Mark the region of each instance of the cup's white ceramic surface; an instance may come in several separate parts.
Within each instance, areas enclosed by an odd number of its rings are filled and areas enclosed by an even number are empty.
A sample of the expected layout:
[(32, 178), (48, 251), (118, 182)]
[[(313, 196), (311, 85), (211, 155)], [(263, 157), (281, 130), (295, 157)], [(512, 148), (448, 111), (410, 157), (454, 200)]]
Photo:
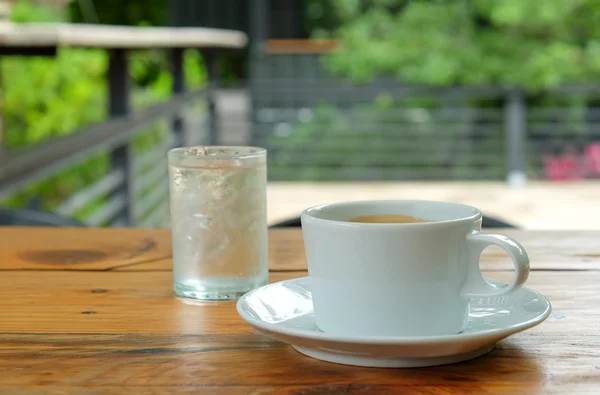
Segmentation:
[[(362, 201), (328, 204), (310, 208), (302, 213), (302, 227), (309, 274), (312, 284), (312, 296), (316, 325), (323, 332), (343, 336), (434, 336), (460, 333), (466, 326), (471, 298), (497, 298), (517, 290), (527, 279), (529, 272), (529, 259), (523, 247), (516, 241), (505, 236), (480, 232), (482, 213), (474, 207), (451, 203), (428, 201)], [(514, 262), (515, 274), (512, 282), (505, 287), (495, 287), (484, 280), (479, 268), (479, 257), (482, 251), (491, 244), (503, 248)], [(377, 214), (402, 214), (424, 219), (432, 222), (392, 224), (348, 222), (353, 217)]]

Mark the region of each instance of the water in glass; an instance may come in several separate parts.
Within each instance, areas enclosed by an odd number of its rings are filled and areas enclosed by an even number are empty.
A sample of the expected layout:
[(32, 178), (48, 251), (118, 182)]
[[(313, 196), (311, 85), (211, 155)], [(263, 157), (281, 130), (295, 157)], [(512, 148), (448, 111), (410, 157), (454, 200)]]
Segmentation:
[(171, 221), (173, 239), (174, 287), (177, 294), (184, 297), (208, 300), (230, 299), (235, 298), (254, 288), (266, 284), (268, 275), (266, 205), (266, 159), (264, 150), (244, 147), (209, 148), (182, 148), (183, 152), (171, 153), (169, 158)]

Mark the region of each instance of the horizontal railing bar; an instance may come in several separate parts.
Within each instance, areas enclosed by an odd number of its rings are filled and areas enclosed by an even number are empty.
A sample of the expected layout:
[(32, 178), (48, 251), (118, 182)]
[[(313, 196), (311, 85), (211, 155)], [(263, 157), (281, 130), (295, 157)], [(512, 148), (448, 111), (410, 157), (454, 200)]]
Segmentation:
[[(411, 159), (397, 158), (387, 158), (375, 157), (369, 160), (365, 165), (376, 167), (401, 167), (414, 165), (443, 168), (444, 166), (438, 161), (449, 161), (449, 167), (466, 166), (474, 166), (498, 164), (504, 164), (505, 159), (492, 156), (487, 158), (470, 158), (466, 159), (458, 153), (449, 153), (448, 157), (438, 158), (426, 158), (419, 160), (417, 156)], [(357, 161), (363, 159), (363, 156), (342, 155), (325, 155), (321, 158), (294, 158), (294, 160), (272, 160), (270, 166), (275, 167), (279, 167), (283, 166), (288, 167), (294, 166), (299, 167), (312, 167), (317, 168), (341, 166), (354, 166)]]
[(67, 216), (71, 216), (79, 210), (96, 199), (110, 192), (115, 189), (120, 185), (125, 182), (125, 175), (124, 171), (119, 169), (108, 174), (83, 190), (79, 191), (58, 206), (55, 210), (58, 213)]
[(370, 146), (402, 147), (415, 147), (427, 150), (429, 145), (442, 146), (448, 146), (463, 143), (478, 143), (478, 144), (503, 142), (505, 138), (503, 131), (499, 130), (497, 134), (484, 132), (478, 133), (474, 132), (462, 134), (454, 134), (450, 133), (445, 135), (434, 133), (429, 134), (425, 131), (422, 135), (406, 133), (405, 136), (398, 132), (395, 136), (391, 133), (357, 133), (349, 134), (339, 133), (320, 136), (316, 135), (305, 136), (301, 141), (294, 139), (295, 135), (293, 134), (284, 137), (274, 136), (267, 134), (264, 135), (266, 147), (283, 147), (291, 145), (301, 147), (309, 145), (332, 144), (335, 146), (340, 146), (355, 147), (357, 143), (363, 148), (367, 148)]
[(158, 148), (150, 150), (139, 155), (133, 160), (133, 166), (136, 173), (142, 171), (147, 168), (151, 165), (155, 164), (159, 161), (164, 160), (167, 156), (167, 151), (162, 145)]
[[(339, 140), (347, 139), (352, 140), (368, 137), (383, 137), (398, 141), (413, 141), (418, 138), (423, 141), (430, 140), (443, 140), (456, 141), (463, 140), (468, 141), (480, 138), (493, 138), (504, 139), (504, 128), (500, 127), (492, 128), (454, 128), (450, 127), (442, 128), (412, 128), (405, 128), (383, 127), (370, 129), (354, 130), (343, 130), (339, 132), (328, 132), (324, 126), (320, 135), (313, 134), (314, 140), (324, 140), (329, 138)], [(296, 133), (301, 134), (303, 132), (293, 132), (283, 135), (276, 135), (263, 130), (257, 130), (258, 134), (275, 140), (284, 141), (289, 136), (293, 139)]]
[(494, 141), (483, 141), (460, 139), (453, 140), (449, 143), (435, 139), (413, 142), (408, 139), (404, 142), (388, 141), (382, 142), (364, 141), (349, 141), (330, 139), (320, 139), (322, 140), (301, 144), (295, 144), (293, 148), (286, 147), (286, 144), (268, 144), (267, 148), (272, 151), (274, 158), (280, 153), (305, 156), (307, 155), (301, 151), (305, 149), (317, 149), (321, 152), (341, 152), (360, 155), (375, 155), (385, 153), (394, 153), (399, 155), (410, 154), (429, 155), (451, 151), (461, 151), (468, 153), (475, 149), (474, 154), (499, 149), (503, 152), (505, 145), (504, 140)]
[(554, 136), (549, 139), (545, 139), (538, 137), (532, 137), (527, 140), (527, 146), (531, 148), (536, 148), (543, 147), (549, 144), (584, 144), (593, 142), (582, 139), (578, 139), (577, 136), (564, 136), (562, 137), (558, 136)]
[(120, 193), (113, 196), (103, 205), (85, 220), (86, 223), (92, 226), (101, 226), (106, 222), (113, 219), (120, 211), (124, 209), (127, 203), (127, 199), (125, 195)]
[(316, 125), (323, 124), (328, 125), (335, 122), (347, 122), (353, 125), (376, 126), (384, 125), (401, 126), (421, 125), (426, 126), (436, 126), (440, 127), (449, 126), (460, 127), (461, 125), (473, 127), (474, 126), (501, 126), (505, 124), (503, 119), (492, 120), (490, 119), (478, 119), (475, 117), (468, 119), (444, 120), (428, 118), (422, 120), (400, 119), (391, 119), (376, 115), (364, 116), (360, 116), (350, 113), (340, 113), (332, 116), (321, 117), (319, 116), (308, 118), (304, 120), (297, 118), (282, 119), (284, 118), (265, 120), (258, 116), (257, 123), (260, 125), (271, 125), (283, 123), (289, 123), (295, 125), (307, 125), (305, 124)]
[(600, 112), (600, 108), (595, 106), (593, 107), (588, 107), (584, 104), (570, 105), (566, 104), (562, 106), (543, 107), (541, 106), (528, 106), (528, 112), (530, 115), (543, 116), (547, 116), (551, 117), (563, 113), (569, 115), (580, 114), (584, 115), (597, 114)]
[[(265, 102), (274, 102), (273, 98), (276, 97), (275, 101), (280, 104), (293, 103), (321, 103), (329, 101), (333, 101), (337, 104), (347, 103), (353, 105), (357, 105), (362, 103), (371, 103), (383, 95), (388, 95), (393, 101), (397, 101), (401, 103), (412, 100), (417, 100), (421, 98), (413, 96), (416, 93), (392, 89), (388, 91), (361, 89), (332, 90), (320, 87), (296, 89), (295, 90), (285, 87), (280, 87), (268, 89), (267, 87), (262, 87), (256, 92), (254, 97), (259, 105), (263, 107)], [(445, 98), (439, 97), (435, 97), (431, 102), (446, 103), (462, 102), (468, 99), (499, 99), (504, 97), (507, 93), (490, 92), (485, 93), (470, 93), (454, 94)], [(423, 95), (435, 95), (435, 92), (423, 92)]]
[[(272, 91), (266, 92), (260, 92), (253, 96), (253, 100), (257, 109), (264, 108), (272, 108), (296, 106), (298, 108), (319, 108), (319, 103), (334, 104), (339, 108), (349, 110), (361, 105), (374, 105), (380, 95), (378, 92), (361, 91), (335, 92), (315, 89), (295, 92)], [(444, 101), (439, 98), (437, 102), (440, 107), (445, 106), (452, 105), (457, 107), (461, 106), (477, 109), (464, 102), (468, 99), (464, 97), (453, 97)], [(392, 101), (401, 107), (408, 106), (412, 106), (409, 101), (418, 99), (408, 95), (403, 95), (399, 94), (389, 94)], [(478, 96), (471, 99), (502, 99), (502, 97), (492, 96)]]
[(138, 199), (134, 208), (135, 218), (143, 218), (147, 215), (147, 211), (156, 206), (162, 199), (166, 199), (168, 194), (168, 184), (166, 180), (156, 185), (157, 186), (142, 199)]
[[(380, 112), (388, 116), (392, 115), (396, 116), (406, 114), (411, 114), (419, 112), (425, 112), (431, 116), (450, 118), (463, 117), (470, 117), (476, 115), (491, 115), (501, 117), (504, 115), (503, 108), (492, 108), (494, 109), (473, 107), (466, 105), (448, 107), (443, 105), (439, 108), (430, 108), (423, 106), (392, 105), (386, 108), (379, 109), (375, 106), (366, 108), (373, 113), (371, 114), (376, 116)], [(279, 103), (273, 106), (268, 106), (264, 105), (256, 110), (259, 114), (266, 114), (270, 115), (274, 114), (293, 115), (300, 113), (305, 113), (307, 109), (314, 113), (318, 113), (324, 110), (330, 110), (337, 113), (348, 112), (352, 110), (360, 111), (360, 107), (357, 109), (337, 108), (330, 104), (326, 107), (314, 106), (316, 107), (283, 106)], [(236, 115), (241, 116), (247, 114), (247, 111), (239, 111)], [(356, 112), (352, 111), (353, 115)]]
[[(446, 171), (442, 170), (409, 170), (389, 168), (355, 167), (347, 168), (345, 172), (341, 172), (336, 168), (326, 168), (320, 169), (325, 171), (330, 170), (336, 173), (321, 178), (321, 180), (334, 181), (344, 180), (351, 181), (355, 181), (358, 175), (363, 179), (372, 179), (373, 181), (390, 180), (402, 181), (423, 179), (434, 180), (448, 180), (453, 179), (478, 180), (503, 179), (505, 175), (505, 167), (486, 168), (486, 170), (480, 169), (469, 174), (462, 173), (460, 174), (454, 169)], [(270, 178), (275, 181), (280, 180), (297, 180), (303, 178), (303, 169), (291, 168), (289, 169), (278, 169), (278, 177)], [(314, 182), (314, 176), (311, 175), (310, 180)]]
[(21, 150), (0, 155), (0, 195), (4, 195), (14, 191), (26, 184), (53, 174), (72, 163), (80, 161), (88, 157), (92, 153), (102, 149), (110, 149), (124, 144), (133, 136), (139, 133), (141, 129), (161, 118), (167, 117), (177, 113), (185, 104), (205, 96), (207, 90), (199, 90), (175, 96), (171, 101), (151, 106), (127, 116), (111, 119), (101, 124), (90, 127), (62, 138), (52, 140)]
[(542, 124), (553, 124), (565, 126), (578, 125), (598, 125), (600, 122), (600, 116), (596, 115), (583, 120), (580, 116), (578, 120), (570, 119), (566, 116), (559, 118), (561, 119), (555, 118), (556, 119), (537, 117), (533, 117), (529, 116), (525, 119), (528, 124), (533, 124), (537, 123)]
[(163, 179), (167, 180), (167, 162), (163, 157), (162, 160), (155, 166), (143, 174), (138, 176), (134, 180), (134, 193), (137, 195), (144, 189), (149, 186), (155, 184), (158, 180)]
[(73, 47), (96, 48), (152, 49), (161, 48), (205, 48), (236, 49), (245, 48), (248, 38), (245, 32), (227, 29), (192, 27), (151, 27), (69, 23), (27, 23), (4, 26), (0, 36), (2, 40), (3, 46), (35, 47), (62, 46)]
[[(588, 132), (595, 132), (600, 134), (600, 127), (596, 124), (587, 124), (583, 123), (571, 124), (567, 124), (539, 123), (528, 124), (528, 130), (544, 132), (551, 131), (566, 131), (570, 134), (577, 134), (576, 130), (580, 130), (583, 129)], [(559, 133), (562, 134), (566, 134), (563, 132)]]
[[(503, 123), (504, 117), (502, 109), (492, 112), (481, 112), (477, 109), (469, 110), (457, 109), (455, 114), (446, 114), (427, 109), (422, 109), (428, 123), (438, 123), (451, 121), (458, 122), (473, 123), (479, 121)], [(300, 106), (293, 110), (286, 109), (264, 108), (257, 110), (257, 117), (260, 123), (299, 122), (303, 117), (307, 117), (309, 122), (313, 122), (312, 119), (319, 116), (320, 112), (318, 108)], [(384, 123), (418, 123), (405, 118), (419, 115), (416, 111), (394, 108), (387, 109), (384, 118), (378, 114), (369, 114), (365, 115), (357, 114), (355, 109), (342, 109), (336, 108), (333, 116), (344, 117), (360, 120), (362, 119), (377, 118), (377, 122)], [(569, 119), (574, 115), (566, 111), (562, 113), (558, 112), (544, 116), (528, 111), (526, 115), (528, 123), (577, 124), (597, 124), (600, 120), (600, 112), (595, 112), (580, 116), (578, 120)], [(392, 117), (389, 112), (393, 112)]]
[(591, 126), (589, 127), (597, 126), (599, 122), (587, 122), (586, 120), (568, 121), (561, 121), (539, 120), (534, 120), (528, 119), (526, 123), (530, 126), (541, 127), (586, 127)]
[[(468, 139), (471, 134), (484, 135), (488, 136), (498, 133), (500, 137), (504, 135), (504, 125), (473, 127), (457, 127), (446, 125), (415, 127), (406, 127), (395, 125), (381, 125), (368, 127), (367, 125), (354, 124), (348, 125), (354, 129), (343, 128), (340, 132), (332, 131), (330, 126), (323, 124), (323, 128), (319, 139), (334, 135), (340, 138), (361, 135), (366, 136), (371, 135), (376, 136), (398, 138), (398, 139), (419, 137), (444, 138), (464, 138)], [(264, 127), (256, 130), (258, 134), (269, 136), (273, 134), (272, 129), (266, 129), (267, 125), (259, 125)], [(293, 125), (291, 130), (289, 136), (295, 136)], [(435, 131), (435, 134), (428, 135), (427, 129)], [(407, 136), (402, 134), (405, 133), (412, 133), (415, 135)], [(317, 127), (322, 125), (312, 124)], [(441, 133), (442, 131), (447, 133)], [(355, 129), (362, 128), (359, 130)]]
[(258, 121), (255, 126), (267, 126), (272, 127), (284, 123), (286, 123), (293, 128), (311, 126), (317, 127), (321, 126), (327, 128), (324, 133), (332, 133), (337, 130), (334, 128), (344, 127), (342, 132), (351, 131), (358, 128), (369, 130), (399, 130), (400, 127), (403, 130), (413, 130), (418, 131), (427, 128), (442, 130), (455, 130), (460, 131), (477, 129), (480, 130), (494, 130), (505, 127), (504, 122), (493, 122), (478, 123), (469, 121), (453, 122), (405, 122), (391, 121), (387, 122), (375, 117), (369, 119), (365, 118), (361, 119), (350, 116), (341, 116), (334, 121), (324, 120), (313, 120), (305, 122), (283, 122), (279, 121), (267, 122)]
[[(473, 116), (468, 118), (462, 118), (458, 117), (453, 119), (436, 117), (430, 117), (427, 115), (421, 120), (414, 119), (385, 117), (377, 114), (362, 116), (351, 113), (338, 113), (332, 116), (327, 115), (326, 118), (332, 118), (336, 120), (342, 120), (359, 124), (370, 125), (438, 125), (441, 127), (448, 125), (462, 125), (475, 126), (481, 124), (478, 122), (484, 122), (488, 124), (504, 125), (504, 118), (498, 117), (497, 119), (485, 118)], [(274, 117), (270, 119), (264, 119), (268, 117), (257, 116), (257, 120), (259, 124), (277, 124), (285, 122), (296, 124), (296, 125), (326, 123), (331, 122), (329, 119), (325, 120), (319, 120), (320, 116), (316, 115), (309, 118), (303, 119), (299, 116), (285, 117)]]
[[(377, 88), (383, 91), (390, 90), (399, 90), (409, 92), (419, 92), (428, 93), (430, 92), (450, 94), (462, 93), (466, 92), (471, 93), (507, 93), (512, 91), (516, 88), (497, 85), (482, 85), (449, 87), (420, 85), (401, 85), (395, 78), (381, 78), (369, 83), (361, 84), (355, 84), (346, 79), (332, 78), (321, 78), (317, 77), (313, 78), (266, 78), (258, 77), (252, 81), (260, 86), (285, 87), (291, 85), (311, 89), (315, 86), (323, 88), (336, 89), (354, 89)], [(543, 93), (556, 94), (568, 93), (585, 94), (593, 93), (600, 94), (600, 85), (596, 84), (573, 84), (559, 86), (547, 89)]]
[[(409, 168), (385, 165), (381, 165), (376, 163), (372, 163), (360, 165), (349, 163), (351, 164), (344, 164), (344, 167), (340, 169), (339, 165), (322, 165), (317, 167), (322, 170), (334, 170), (343, 173), (351, 171), (366, 171), (370, 170), (389, 171), (408, 172), (430, 174), (442, 174), (453, 173), (460, 167), (464, 168), (467, 166), (455, 166), (444, 168), (440, 167), (436, 168), (428, 166), (421, 168)], [(297, 164), (287, 164), (285, 165), (272, 163), (272, 168), (279, 171), (288, 170), (292, 172), (296, 169), (300, 172), (307, 169)], [(490, 169), (497, 170), (505, 169), (504, 164), (488, 165), (486, 168), (489, 172)]]
[(453, 93), (468, 92), (472, 93), (487, 92), (508, 92), (513, 89), (495, 85), (481, 85), (449, 87), (428, 85), (419, 85), (399, 84), (397, 80), (393, 78), (381, 78), (362, 84), (353, 82), (347, 79), (335, 78), (283, 78), (271, 77), (267, 78), (257, 77), (252, 80), (260, 86), (283, 87), (289, 86), (313, 88), (311, 87), (318, 87), (342, 90), (343, 89), (354, 89), (375, 88), (383, 90), (399, 90), (409, 92), (430, 92)]

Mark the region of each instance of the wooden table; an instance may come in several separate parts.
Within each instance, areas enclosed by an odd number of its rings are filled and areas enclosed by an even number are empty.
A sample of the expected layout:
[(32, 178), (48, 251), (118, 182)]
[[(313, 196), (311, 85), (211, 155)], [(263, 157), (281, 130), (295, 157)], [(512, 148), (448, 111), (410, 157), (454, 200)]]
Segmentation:
[(162, 48), (234, 48), (241, 49), (247, 45), (247, 36), (242, 32), (230, 30), (212, 28), (176, 27), (140, 27), (92, 24), (54, 23), (19, 23), (1, 22), (0, 27), (0, 47), (7, 47), (32, 48), (66, 46), (72, 47), (99, 48), (153, 49)]
[[(547, 295), (555, 307), (552, 316), (541, 325), (502, 342), (490, 354), (471, 361), (448, 366), (406, 370), (351, 367), (322, 362), (301, 355), (288, 346), (256, 334), (237, 316), (234, 302), (189, 304), (175, 298), (172, 291), (170, 233), (164, 230), (0, 228), (0, 394), (77, 393), (178, 393), (262, 394), (339, 393), (377, 394), (412, 393), (440, 394), (545, 393), (600, 393), (600, 232), (505, 232), (522, 241), (530, 253), (532, 271), (528, 285)], [(270, 235), (271, 282), (306, 275), (300, 230), (273, 230)], [(495, 248), (485, 251), (482, 265), (490, 277), (507, 279), (511, 276), (509, 260)]]

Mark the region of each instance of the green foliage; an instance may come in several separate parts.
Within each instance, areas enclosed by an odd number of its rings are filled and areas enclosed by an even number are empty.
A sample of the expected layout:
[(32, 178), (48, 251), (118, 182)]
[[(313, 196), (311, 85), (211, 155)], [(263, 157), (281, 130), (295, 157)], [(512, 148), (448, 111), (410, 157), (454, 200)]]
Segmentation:
[[(163, 62), (159, 57), (152, 57), (154, 51), (149, 51), (150, 56), (146, 57), (142, 56), (148, 52), (148, 51), (141, 51), (133, 54), (131, 69), (132, 78), (135, 80), (141, 75), (145, 75), (148, 65), (150, 64), (149, 59), (158, 60), (158, 72), (154, 81), (146, 87), (144, 91), (138, 92), (134, 97), (134, 108), (142, 108), (155, 103), (166, 100), (171, 96), (173, 82), (173, 78), (171, 74), (168, 70), (168, 65)], [(202, 87), (207, 79), (206, 69), (203, 66), (203, 60), (198, 50), (188, 49), (184, 53), (184, 62), (183, 67), (186, 86), (189, 89), (196, 89)], [(153, 147), (161, 143), (166, 136), (167, 128), (163, 122), (158, 122), (147, 131), (138, 136), (134, 141), (134, 152), (140, 153)]]
[[(339, 50), (326, 55), (322, 59), (326, 68), (335, 75), (363, 83), (379, 77), (394, 77), (399, 83), (443, 86), (478, 85), (500, 85), (521, 87), (528, 91), (528, 129), (537, 140), (530, 143), (528, 159), (531, 172), (540, 171), (541, 147), (551, 139), (556, 141), (556, 148), (589, 140), (591, 127), (586, 119), (586, 106), (599, 105), (584, 95), (563, 97), (549, 95), (547, 89), (563, 84), (594, 81), (600, 79), (600, 3), (596, 0), (446, 0), (308, 0), (305, 6), (313, 38), (334, 38), (339, 40)], [(329, 106), (319, 106), (312, 121), (293, 125), (289, 132), (271, 138), (274, 168), (269, 174), (275, 178), (322, 180), (351, 179), (407, 179), (416, 174), (423, 179), (434, 173), (447, 178), (502, 178), (504, 163), (503, 99), (455, 99), (451, 106), (441, 100), (436, 104), (437, 95), (432, 93), (428, 101), (395, 102), (385, 97), (371, 104), (362, 104), (345, 111)], [(560, 126), (559, 130), (547, 131), (549, 122)], [(485, 114), (493, 114), (496, 120), (489, 122)]]
[(54, 22), (59, 22), (61, 18), (50, 8), (31, 4), (25, 1), (18, 1), (13, 6), (11, 13), (11, 21), (18, 23), (31, 23)]
[(314, 15), (323, 15), (326, 11), (333, 14), (327, 20), (336, 22), (315, 33), (322, 37), (326, 35), (340, 38), (340, 50), (325, 57), (326, 66), (336, 74), (350, 77), (356, 81), (366, 81), (382, 74), (393, 74), (404, 82), (443, 85), (466, 84), (496, 84), (520, 86), (533, 90), (555, 86), (567, 82), (578, 82), (598, 79), (600, 75), (600, 11), (597, 0), (556, 0), (534, 1), (512, 0), (495, 1), (491, 0), (449, 1), (425, 0), (333, 0), (322, 2), (315, 0), (307, 5)]
[(4, 99), (4, 124), (6, 130), (4, 144), (9, 149), (34, 144), (49, 138), (67, 135), (77, 128), (105, 119), (105, 109), (106, 93), (103, 79), (106, 68), (106, 54), (102, 51), (93, 51), (65, 48), (60, 48), (56, 59), (44, 58), (5, 58), (2, 63), (2, 73), (5, 77), (3, 89)]
[[(57, 58), (38, 58), (10, 57), (2, 59), (1, 70), (3, 77), (3, 123), (4, 127), (3, 144), (6, 149), (14, 150), (49, 139), (67, 135), (89, 125), (104, 121), (107, 115), (107, 99), (106, 84), (107, 54), (102, 50), (59, 48)], [(11, 207), (22, 207), (34, 198), (41, 198), (42, 208), (48, 210), (107, 173), (109, 166), (108, 152), (100, 152), (92, 157), (46, 180), (27, 187), (2, 203)], [(133, 91), (133, 108), (141, 108), (166, 99), (171, 95), (172, 80), (164, 52), (154, 51), (136, 51), (131, 54), (131, 75), (136, 86), (145, 89)], [(15, 5), (12, 16), (17, 22), (55, 22), (61, 19), (50, 10), (42, 6), (20, 2)], [(187, 86), (194, 88), (202, 86), (206, 80), (206, 74), (199, 51), (187, 50), (184, 56), (184, 69)], [(161, 144), (166, 135), (165, 122), (159, 122), (149, 128), (134, 140), (134, 152), (139, 153)], [(83, 218), (104, 202), (101, 198), (95, 205), (85, 208), (77, 215)]]
[(68, 9), (71, 22), (99, 23), (102, 24), (125, 25), (150, 26), (161, 26), (166, 24), (167, 19), (166, 4), (171, 0), (145, 0), (141, 1), (131, 0), (102, 0), (93, 2), (93, 8), (87, 7), (79, 1), (73, 1), (69, 4)]
[[(31, 58), (11, 57), (2, 59), (1, 70), (3, 77), (3, 123), (4, 127), (3, 144), (6, 149), (17, 149), (49, 139), (66, 135), (77, 129), (100, 121), (105, 118), (106, 93), (104, 79), (107, 62), (106, 54), (102, 51), (60, 48), (56, 59), (35, 57)], [(19, 193), (8, 198), (5, 205), (17, 207), (23, 206), (34, 197), (42, 197), (41, 205), (47, 209), (53, 206), (70, 194), (107, 172), (108, 163), (106, 155), (97, 155), (72, 169), (67, 170), (45, 181), (28, 187)], [(18, 2), (13, 9), (12, 18), (18, 22), (55, 22), (61, 20), (49, 8)]]

